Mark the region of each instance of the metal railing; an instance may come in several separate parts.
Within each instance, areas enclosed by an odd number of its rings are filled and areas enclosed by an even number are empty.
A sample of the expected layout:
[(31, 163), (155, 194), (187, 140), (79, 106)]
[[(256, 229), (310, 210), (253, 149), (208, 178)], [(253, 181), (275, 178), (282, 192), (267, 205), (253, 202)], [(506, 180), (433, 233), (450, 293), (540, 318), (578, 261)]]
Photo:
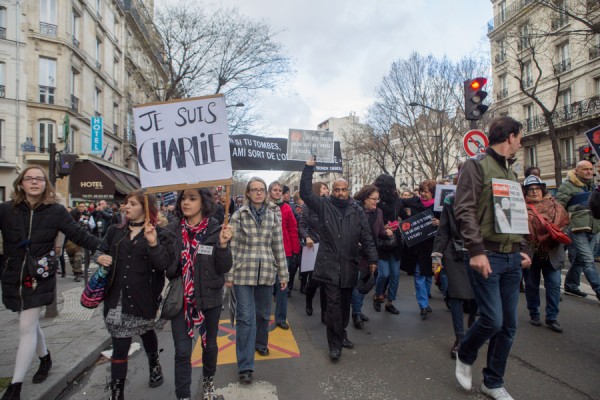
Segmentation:
[(40, 85), (39, 85), (39, 102), (41, 103), (50, 104), (54, 104), (55, 89), (57, 88), (48, 86)]
[(518, 51), (521, 51), (530, 48), (531, 44), (529, 36), (522, 36), (524, 37), (520, 37), (518, 42), (517, 45)]
[(595, 45), (589, 49), (589, 59), (592, 60), (597, 58), (600, 57), (600, 44), (597, 44)]
[(497, 96), (497, 100), (501, 100), (507, 97), (508, 95), (508, 90), (509, 89), (505, 88), (499, 91), (498, 90)]
[(555, 75), (558, 75), (565, 72), (570, 70), (571, 68), (571, 62), (570, 58), (562, 60), (558, 63), (553, 66)]
[[(563, 125), (571, 123), (574, 121), (600, 115), (600, 95), (580, 101), (564, 106), (560, 107), (552, 114), (552, 120), (555, 126), (559, 127)], [(526, 134), (530, 134), (536, 131), (540, 131), (548, 126), (546, 119), (543, 115), (539, 115), (523, 120), (524, 131)]]
[(559, 29), (566, 25), (568, 21), (568, 17), (564, 14), (561, 14), (559, 17), (555, 18), (551, 21), (551, 29), (554, 31)]
[(529, 4), (533, 2), (533, 0), (518, 0), (505, 7), (504, 11), (497, 14), (488, 23), (488, 33), (492, 31), (500, 26), (509, 20), (525, 7)]
[(79, 48), (80, 44), (79, 40), (73, 36), (72, 37), (72, 43), (74, 47)]
[(570, 158), (572, 159), (565, 159), (561, 160), (561, 168), (564, 169), (571, 169), (576, 167), (577, 163), (576, 159), (574, 158)]
[(0, 27), (0, 39), (6, 39), (6, 28), (4, 27)]
[(71, 110), (78, 112), (79, 110), (79, 100), (75, 95), (71, 95)]
[(495, 59), (495, 63), (498, 64), (502, 63), (506, 61), (506, 54), (505, 52), (501, 52), (501, 53), (496, 54)]
[(523, 84), (524, 88), (529, 88), (533, 86), (533, 79), (530, 77), (526, 77), (528, 78), (523, 79)]
[(40, 33), (44, 35), (57, 37), (57, 25), (47, 23), (43, 22), (40, 22)]

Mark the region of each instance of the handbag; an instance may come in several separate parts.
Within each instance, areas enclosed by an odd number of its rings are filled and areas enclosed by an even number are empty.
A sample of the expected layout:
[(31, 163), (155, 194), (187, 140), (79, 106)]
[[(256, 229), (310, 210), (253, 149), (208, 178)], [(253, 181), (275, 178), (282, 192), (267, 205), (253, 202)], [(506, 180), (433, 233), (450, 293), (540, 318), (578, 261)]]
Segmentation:
[(536, 208), (531, 204), (526, 205), (532, 210), (545, 228), (548, 232), (550, 237), (554, 240), (562, 244), (570, 244), (571, 240), (568, 235), (563, 232), (552, 222), (547, 220), (539, 214)]
[(109, 270), (101, 265), (88, 281), (82, 294), (80, 300), (81, 305), (86, 308), (93, 309), (97, 307), (103, 301), (110, 286), (109, 279)]
[(181, 310), (183, 305), (183, 281), (182, 276), (178, 276), (173, 279), (165, 286), (159, 308), (157, 312), (157, 319), (171, 320), (177, 316)]

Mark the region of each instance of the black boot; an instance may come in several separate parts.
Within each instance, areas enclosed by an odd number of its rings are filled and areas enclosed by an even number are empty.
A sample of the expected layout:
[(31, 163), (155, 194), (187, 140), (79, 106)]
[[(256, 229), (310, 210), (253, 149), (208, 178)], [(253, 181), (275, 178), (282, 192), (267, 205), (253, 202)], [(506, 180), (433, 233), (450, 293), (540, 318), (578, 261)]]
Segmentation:
[(202, 388), (203, 386), (203, 400), (213, 400), (217, 399), (217, 396), (215, 392), (214, 383), (214, 377), (212, 376), (210, 377), (203, 377)]
[(6, 390), (1, 400), (20, 400), (20, 394), (21, 390), (22, 382), (19, 382), (15, 383), (11, 383)]
[(52, 362), (49, 350), (47, 355), (43, 357), (40, 357), (40, 365), (37, 371), (33, 376), (32, 381), (34, 384), (43, 382), (47, 377), (50, 370), (52, 366)]
[(124, 390), (125, 380), (124, 378), (122, 379), (113, 379), (111, 383), (106, 387), (105, 391), (110, 389), (111, 390), (111, 394), (109, 398), (109, 400), (124, 400)]
[(150, 375), (149, 378), (149, 386), (153, 388), (162, 385), (163, 381), (163, 377), (162, 370), (161, 366), (159, 362), (159, 352), (155, 353), (147, 353), (149, 364)]

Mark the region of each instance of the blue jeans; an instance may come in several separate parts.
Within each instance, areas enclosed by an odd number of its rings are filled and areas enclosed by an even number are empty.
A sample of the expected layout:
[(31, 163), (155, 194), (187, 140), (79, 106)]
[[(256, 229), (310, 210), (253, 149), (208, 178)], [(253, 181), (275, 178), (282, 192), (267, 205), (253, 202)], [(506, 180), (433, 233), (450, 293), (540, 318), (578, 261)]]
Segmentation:
[(544, 286), (546, 290), (546, 320), (556, 320), (559, 310), (561, 275), (560, 269), (556, 270), (553, 268), (548, 260), (538, 260), (534, 259), (534, 262), (529, 269), (524, 270), (525, 280), (525, 292), (528, 310), (531, 318), (540, 318), (540, 293), (539, 288), (542, 274), (544, 278)]
[(237, 358), (238, 372), (249, 370), (254, 371), (254, 354), (256, 349), (263, 350), (267, 349), (272, 291), (272, 286), (266, 285), (248, 286), (250, 285), (234, 285), (235, 294), (237, 299), (236, 316), (236, 354)]
[[(498, 388), (503, 386), (503, 380), (507, 359), (511, 349), (517, 326), (517, 308), (519, 296), (519, 284), (522, 276), (521, 271), (521, 257), (519, 252), (511, 253), (504, 253), (488, 252), (487, 256), (492, 270), (487, 279), (469, 267), (469, 275), (479, 309), (480, 318), (476, 320), (466, 334), (460, 345), (458, 355), (461, 361), (469, 365), (475, 362), (479, 349), (489, 340), (486, 366), (483, 370), (484, 382), (487, 388)], [(469, 257), (465, 261), (469, 266)]]
[(600, 294), (600, 277), (594, 263), (594, 248), (600, 237), (600, 233), (595, 234), (582, 232), (583, 233), (571, 233), (570, 237), (572, 241), (571, 247), (575, 249), (575, 258), (565, 277), (564, 288), (570, 290), (579, 290), (580, 276), (582, 271), (595, 293)]
[(378, 273), (376, 283), (376, 296), (383, 296), (385, 285), (389, 277), (389, 284), (387, 290), (387, 298), (388, 302), (393, 302), (396, 298), (399, 284), (400, 268), (400, 260), (396, 259), (392, 254), (388, 259), (378, 259), (377, 264), (377, 269)]
[[(277, 323), (286, 322), (287, 318), (287, 295), (289, 288), (282, 290), (280, 288), (280, 283), (279, 278), (277, 273), (275, 283), (273, 288), (273, 292), (275, 296), (276, 300), (275, 313), (275, 322)], [(291, 263), (292, 257), (286, 257), (288, 266), (289, 267)]]
[(358, 292), (357, 288), (355, 287), (352, 292), (351, 302), (352, 310), (352, 314), (360, 314), (363, 306), (364, 300), (365, 295)]
[(420, 267), (418, 263), (415, 267), (414, 277), (414, 281), (416, 296), (417, 301), (420, 308), (427, 308), (429, 305), (429, 296), (432, 283), (432, 276), (420, 276)]

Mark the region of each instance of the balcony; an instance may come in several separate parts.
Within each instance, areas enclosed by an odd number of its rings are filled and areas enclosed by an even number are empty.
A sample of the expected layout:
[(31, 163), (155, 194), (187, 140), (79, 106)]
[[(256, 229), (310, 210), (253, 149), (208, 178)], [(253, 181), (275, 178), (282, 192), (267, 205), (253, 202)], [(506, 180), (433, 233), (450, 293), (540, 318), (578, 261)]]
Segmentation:
[(40, 103), (49, 104), (55, 104), (54, 102), (55, 90), (56, 88), (54, 87), (39, 85), (39, 101)]
[(57, 25), (47, 23), (43, 22), (40, 22), (40, 33), (43, 35), (56, 37), (57, 35)]
[(561, 160), (561, 168), (564, 170), (568, 169), (572, 169), (576, 167), (577, 163), (576, 159), (574, 158), (570, 158), (572, 159), (565, 159)]
[(0, 39), (6, 39), (6, 28), (4, 27), (0, 27)]
[(595, 45), (589, 49), (589, 59), (592, 60), (597, 58), (600, 57), (600, 44), (597, 44)]
[(73, 36), (72, 37), (72, 43), (74, 47), (79, 49), (80, 43), (78, 39)]
[(521, 11), (526, 6), (533, 2), (533, 0), (516, 0), (505, 8), (504, 10), (494, 16), (494, 18), (488, 22), (488, 33), (499, 27)]
[[(560, 107), (553, 113), (552, 118), (554, 124), (557, 128), (580, 121), (592, 118), (596, 118), (600, 117), (600, 96), (596, 96), (580, 101), (574, 102), (568, 105)], [(543, 115), (535, 116), (522, 121), (524, 128), (524, 133), (529, 134), (538, 133), (544, 130), (547, 126), (547, 122)]]
[(565, 14), (561, 14), (558, 18), (553, 19), (551, 22), (551, 30), (554, 31), (559, 29), (565, 26), (568, 22), (568, 18)]
[(495, 59), (495, 63), (498, 64), (502, 63), (506, 61), (506, 54), (505, 52), (501, 52), (501, 53), (496, 54)]
[(528, 77), (524, 79), (523, 80), (523, 86), (525, 89), (529, 88), (533, 86), (533, 81), (532, 77)]
[(113, 124), (113, 132), (116, 136), (118, 133), (118, 126), (117, 124)]
[(558, 75), (570, 70), (571, 68), (571, 63), (570, 59), (564, 59), (558, 63), (553, 66), (555, 75)]
[(508, 90), (509, 89), (505, 88), (501, 90), (497, 93), (497, 100), (501, 100), (507, 97), (508, 95)]
[(5, 85), (0, 85), (0, 98), (4, 98), (6, 97), (5, 94)]
[(518, 51), (521, 51), (527, 49), (531, 47), (530, 37), (528, 36), (524, 36), (526, 37), (520, 37), (518, 43), (517, 42), (517, 47)]
[(76, 96), (72, 95), (71, 96), (71, 110), (75, 112), (79, 112), (79, 100)]

